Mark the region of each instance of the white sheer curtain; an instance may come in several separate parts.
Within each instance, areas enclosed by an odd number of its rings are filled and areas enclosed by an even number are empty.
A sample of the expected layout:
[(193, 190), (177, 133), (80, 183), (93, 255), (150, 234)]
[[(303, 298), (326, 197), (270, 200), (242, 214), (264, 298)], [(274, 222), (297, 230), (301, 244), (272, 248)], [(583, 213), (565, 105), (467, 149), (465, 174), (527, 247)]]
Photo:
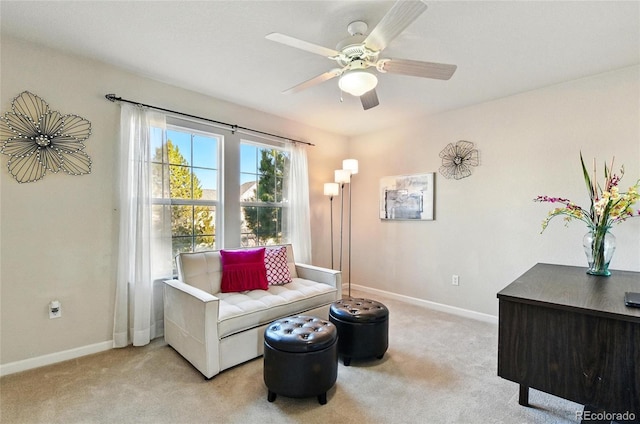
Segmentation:
[(306, 150), (306, 145), (299, 143), (292, 143), (289, 149), (290, 155), (290, 169), (287, 182), (289, 203), (286, 209), (287, 216), (284, 221), (285, 225), (284, 232), (287, 236), (288, 241), (293, 245), (293, 249), (296, 261), (310, 264), (312, 259), (311, 244), (310, 218), (308, 172), (308, 168)]
[(152, 231), (151, 178), (151, 127), (165, 128), (164, 115), (152, 112), (141, 107), (123, 103), (121, 107), (119, 191), (120, 197), (119, 208), (120, 218), (118, 266), (113, 338), (115, 347), (124, 347), (131, 343), (135, 346), (141, 346), (149, 343), (157, 335), (156, 314), (154, 303), (152, 263), (153, 237)]

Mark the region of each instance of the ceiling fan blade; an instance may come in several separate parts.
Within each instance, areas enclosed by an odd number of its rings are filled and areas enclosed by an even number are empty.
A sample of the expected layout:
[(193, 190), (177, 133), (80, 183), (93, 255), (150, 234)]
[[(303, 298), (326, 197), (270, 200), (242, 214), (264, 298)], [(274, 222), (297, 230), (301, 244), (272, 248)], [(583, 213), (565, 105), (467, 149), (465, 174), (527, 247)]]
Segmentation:
[(454, 65), (420, 61), (401, 59), (383, 59), (378, 69), (383, 72), (412, 76), (445, 80), (450, 79), (458, 67)]
[(370, 109), (379, 105), (379, 102), (375, 88), (371, 90), (360, 96), (361, 102), (364, 110), (366, 110)]
[(308, 80), (288, 89), (282, 92), (284, 94), (291, 94), (296, 93), (305, 89), (321, 83), (339, 76), (343, 72), (339, 69), (333, 69)]
[(365, 46), (374, 51), (381, 51), (394, 39), (410, 24), (422, 14), (428, 7), (421, 1), (412, 1), (398, 0), (392, 7), (367, 37), (364, 42)]
[(330, 58), (336, 56), (340, 54), (338, 51), (311, 43), (289, 36), (279, 33), (275, 33), (266, 34), (265, 38), (285, 45)]

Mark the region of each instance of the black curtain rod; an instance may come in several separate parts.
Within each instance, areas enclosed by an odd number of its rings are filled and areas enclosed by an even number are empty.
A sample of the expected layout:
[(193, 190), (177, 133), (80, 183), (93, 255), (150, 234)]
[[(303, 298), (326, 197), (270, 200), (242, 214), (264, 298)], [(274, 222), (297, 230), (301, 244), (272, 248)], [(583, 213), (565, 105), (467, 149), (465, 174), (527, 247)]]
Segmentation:
[(106, 94), (105, 98), (112, 102), (124, 102), (153, 109), (201, 120), (229, 127), (234, 132), (237, 130), (244, 130), (259, 134), (277, 138), (296, 143), (305, 144), (311, 146), (316, 146), (311, 143), (293, 139), (278, 135), (237, 125), (214, 120), (193, 115), (160, 107), (142, 103), (126, 99), (119, 97), (114, 94)]

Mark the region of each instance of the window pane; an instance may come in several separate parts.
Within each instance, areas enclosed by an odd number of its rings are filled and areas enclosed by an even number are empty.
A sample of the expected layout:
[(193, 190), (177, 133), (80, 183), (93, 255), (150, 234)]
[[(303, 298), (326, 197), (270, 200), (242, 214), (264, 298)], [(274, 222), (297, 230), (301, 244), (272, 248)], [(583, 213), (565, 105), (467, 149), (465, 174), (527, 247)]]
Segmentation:
[(191, 145), (191, 135), (188, 133), (172, 130), (167, 130), (167, 136), (169, 147), (168, 156), (170, 164), (186, 165), (190, 165), (192, 156)]
[(171, 231), (172, 237), (181, 236), (187, 236), (191, 237), (193, 233), (193, 206), (189, 205), (183, 206), (182, 205), (178, 206), (171, 206)]
[(217, 157), (218, 147), (218, 139), (213, 137), (208, 137), (200, 135), (194, 135), (193, 140), (193, 166), (198, 167), (216, 169), (218, 168), (218, 161)]
[(192, 237), (172, 237), (172, 256), (175, 257), (178, 253), (189, 252), (193, 251), (192, 248)]
[[(273, 203), (283, 203), (283, 190), (284, 172), (289, 165), (288, 153), (278, 148), (244, 143), (241, 146), (241, 167), (240, 180), (241, 184), (240, 197), (241, 202), (246, 202), (241, 209), (242, 216), (241, 241), (242, 246), (250, 246), (274, 244), (282, 242), (282, 207)], [(264, 206), (258, 205), (264, 202)]]
[(150, 154), (153, 162), (163, 162), (163, 158), (166, 158), (166, 146), (163, 139), (163, 132), (161, 128), (152, 127), (150, 137)]
[(273, 155), (269, 153), (271, 153), (271, 149), (260, 148), (258, 152), (258, 174), (263, 175), (266, 173), (273, 175), (273, 171), (275, 170), (273, 166)]
[(164, 181), (169, 179), (164, 176), (168, 174), (168, 170), (166, 166), (158, 163), (151, 163), (152, 179), (151, 183), (152, 187), (152, 197), (159, 198), (164, 198), (169, 197), (169, 191), (168, 182)]
[(274, 191), (271, 182), (273, 178), (272, 176), (260, 176), (257, 191), (257, 200), (261, 202), (274, 202), (275, 198), (273, 195)]
[(280, 243), (282, 237), (281, 230), (281, 213), (282, 209), (279, 207), (260, 207), (258, 211), (259, 227), (259, 237), (262, 244), (276, 244)]
[(193, 171), (195, 175), (194, 182), (194, 199), (213, 200), (218, 200), (217, 187), (217, 181), (218, 171), (214, 170), (194, 168)]
[(258, 168), (257, 161), (257, 146), (242, 143), (241, 146), (241, 162), (240, 185), (241, 183), (240, 192), (240, 201), (256, 201), (256, 185)]
[(165, 223), (168, 222), (166, 214), (169, 213), (168, 207), (161, 205), (152, 205), (152, 229), (154, 237), (161, 238), (166, 238), (171, 236)]
[(216, 210), (214, 206), (194, 206), (193, 222), (194, 222), (193, 229), (194, 227), (194, 235), (203, 236), (209, 236), (213, 237), (215, 233), (215, 216)]
[(255, 174), (258, 168), (257, 157), (257, 146), (249, 144), (242, 143), (241, 146), (240, 159), (241, 157), (241, 165), (240, 169), (241, 173)]
[(275, 201), (276, 202), (282, 202), (283, 200), (283, 178), (279, 176), (276, 180)]
[(195, 242), (194, 251), (199, 251), (214, 250), (216, 249), (215, 238), (214, 236), (208, 236), (204, 237), (197, 237), (195, 238)]
[(256, 194), (257, 186), (255, 181), (249, 181), (241, 185), (240, 196), (240, 202), (251, 202), (256, 201)]
[(252, 206), (241, 208), (242, 212), (243, 224), (241, 229), (242, 239), (242, 244), (245, 246), (276, 244), (280, 243), (282, 239), (281, 229), (282, 215), (282, 208), (278, 207), (261, 207)]
[(170, 222), (171, 211), (169, 206), (161, 205), (152, 205), (152, 259), (153, 275), (165, 277), (171, 274), (174, 267), (174, 263), (172, 253), (172, 244)]
[(257, 221), (257, 207), (242, 207), (241, 210), (242, 221), (241, 222), (241, 245), (247, 247), (255, 246), (258, 244), (256, 242), (257, 238), (255, 234), (252, 229)]
[(240, 176), (240, 184), (243, 185), (247, 183), (255, 183), (257, 179), (257, 175), (255, 174), (241, 173)]
[[(219, 169), (219, 152), (223, 137), (213, 134), (196, 133), (187, 128), (171, 128), (165, 132), (161, 129), (153, 129), (151, 143), (152, 195), (156, 204), (152, 207), (154, 254), (154, 268), (162, 268), (164, 275), (171, 272), (164, 269), (166, 263), (174, 267), (173, 257), (178, 253), (199, 250), (216, 249), (216, 205), (219, 199), (218, 188), (221, 169)], [(167, 199), (175, 199), (169, 205)]]
[(192, 199), (192, 178), (190, 168), (184, 166), (170, 165), (170, 197), (177, 199)]

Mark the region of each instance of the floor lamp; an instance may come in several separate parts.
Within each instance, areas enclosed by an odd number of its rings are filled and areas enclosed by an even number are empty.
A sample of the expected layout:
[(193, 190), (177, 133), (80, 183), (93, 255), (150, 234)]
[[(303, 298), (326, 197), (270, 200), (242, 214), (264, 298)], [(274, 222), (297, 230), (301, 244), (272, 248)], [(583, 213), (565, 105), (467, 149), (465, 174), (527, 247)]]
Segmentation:
[(331, 269), (334, 269), (334, 244), (333, 239), (334, 241), (333, 232), (333, 207), (332, 205), (333, 197), (339, 194), (339, 184), (335, 183), (324, 183), (324, 195), (329, 196), (330, 200), (330, 232), (331, 254)]
[(343, 247), (343, 239), (344, 203), (344, 185), (350, 182), (351, 175), (349, 171), (343, 169), (339, 170), (335, 170), (335, 183), (339, 184), (341, 189), (341, 197), (340, 220), (340, 242), (339, 265), (339, 270), (342, 271)]
[(352, 180), (353, 175), (357, 174), (359, 170), (358, 167), (358, 161), (355, 159), (344, 159), (343, 162), (343, 170), (349, 173), (349, 202), (348, 223), (349, 227), (348, 232), (348, 296), (351, 297), (351, 244), (352, 222), (352, 204), (351, 200), (352, 196)]

